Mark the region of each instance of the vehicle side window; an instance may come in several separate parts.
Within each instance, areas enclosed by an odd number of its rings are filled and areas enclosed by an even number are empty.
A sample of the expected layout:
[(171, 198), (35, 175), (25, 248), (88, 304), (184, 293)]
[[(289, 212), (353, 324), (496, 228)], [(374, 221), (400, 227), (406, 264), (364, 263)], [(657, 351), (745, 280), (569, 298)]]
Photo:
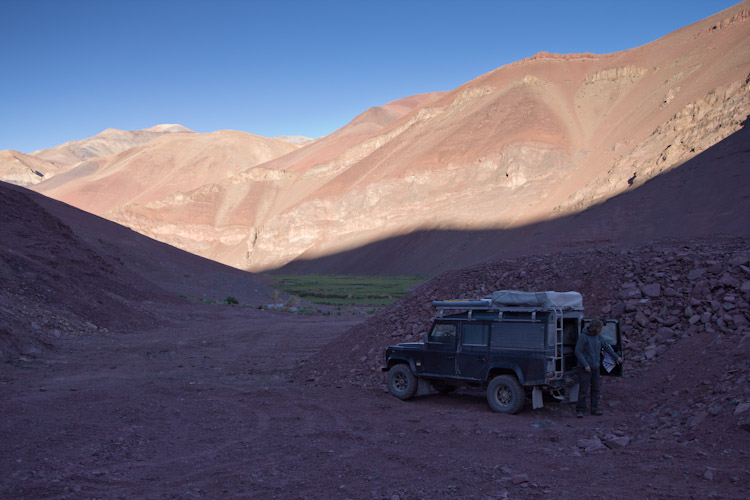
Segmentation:
[(430, 333), (428, 338), (429, 342), (450, 344), (455, 343), (456, 335), (456, 326), (453, 324), (436, 324)]
[(540, 323), (526, 323), (503, 322), (499, 323), (493, 323), (492, 328), (491, 348), (516, 349), (532, 349), (530, 350), (544, 349), (545, 345), (544, 333), (545, 331), (545, 325)]
[(462, 345), (467, 346), (487, 346), (489, 329), (487, 325), (481, 324), (474, 324), (464, 323), (463, 328)]

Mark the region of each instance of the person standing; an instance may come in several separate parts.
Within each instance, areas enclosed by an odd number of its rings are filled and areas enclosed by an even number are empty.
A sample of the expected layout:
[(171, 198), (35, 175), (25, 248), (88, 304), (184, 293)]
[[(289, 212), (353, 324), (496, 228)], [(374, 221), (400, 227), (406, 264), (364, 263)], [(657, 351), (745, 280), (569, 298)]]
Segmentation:
[(607, 341), (602, 338), (600, 334), (603, 328), (603, 322), (596, 318), (582, 332), (578, 337), (575, 349), (575, 353), (578, 360), (579, 378), (579, 393), (576, 408), (577, 417), (582, 418), (587, 407), (587, 398), (590, 389), (592, 415), (600, 416), (604, 413), (599, 409), (599, 402), (601, 386), (600, 365), (601, 352), (603, 348), (615, 360), (617, 364), (621, 364), (622, 360), (614, 351)]

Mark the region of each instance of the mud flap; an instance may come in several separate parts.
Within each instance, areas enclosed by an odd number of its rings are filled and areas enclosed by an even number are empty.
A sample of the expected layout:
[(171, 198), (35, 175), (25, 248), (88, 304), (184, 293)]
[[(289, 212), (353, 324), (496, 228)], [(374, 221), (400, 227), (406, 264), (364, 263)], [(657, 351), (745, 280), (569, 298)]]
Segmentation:
[(541, 389), (537, 386), (534, 386), (532, 393), (532, 403), (533, 409), (543, 408), (543, 394)]
[(434, 392), (431, 384), (422, 378), (418, 378), (418, 386), (416, 396), (421, 396), (430, 394)]
[(578, 401), (579, 391), (579, 385), (580, 384), (576, 383), (570, 387), (568, 393), (568, 402), (573, 403)]

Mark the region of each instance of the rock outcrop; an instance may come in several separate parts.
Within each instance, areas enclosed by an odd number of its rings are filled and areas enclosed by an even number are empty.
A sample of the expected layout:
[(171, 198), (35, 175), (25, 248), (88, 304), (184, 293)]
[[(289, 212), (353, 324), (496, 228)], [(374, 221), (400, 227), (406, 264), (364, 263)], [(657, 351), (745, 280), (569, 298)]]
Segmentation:
[(44, 179), (52, 176), (59, 170), (55, 165), (45, 160), (13, 150), (0, 151), (0, 176), (2, 181), (22, 186), (28, 186), (40, 182)]

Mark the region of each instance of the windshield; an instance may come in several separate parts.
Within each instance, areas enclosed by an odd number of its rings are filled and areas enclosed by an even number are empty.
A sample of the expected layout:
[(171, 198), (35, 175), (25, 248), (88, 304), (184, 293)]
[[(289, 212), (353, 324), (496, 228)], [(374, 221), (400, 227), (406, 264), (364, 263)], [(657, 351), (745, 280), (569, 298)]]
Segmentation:
[(448, 324), (442, 323), (435, 325), (429, 335), (428, 342), (450, 344), (455, 342), (456, 334), (456, 324)]

